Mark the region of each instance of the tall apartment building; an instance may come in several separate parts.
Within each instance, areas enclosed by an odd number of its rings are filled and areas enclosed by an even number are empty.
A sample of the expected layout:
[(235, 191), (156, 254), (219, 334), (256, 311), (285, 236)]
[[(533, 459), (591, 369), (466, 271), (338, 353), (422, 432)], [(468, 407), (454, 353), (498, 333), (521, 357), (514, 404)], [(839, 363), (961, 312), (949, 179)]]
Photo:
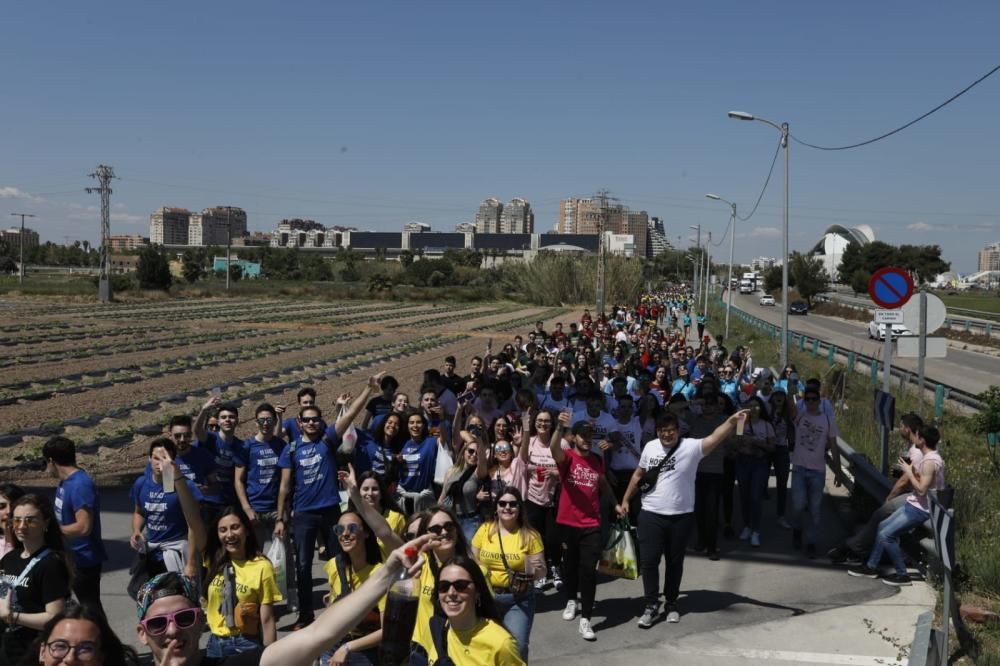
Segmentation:
[(633, 234), (635, 253), (640, 256), (646, 255), (649, 220), (648, 212), (642, 211), (635, 212), (620, 204), (609, 205), (602, 211), (600, 201), (596, 199), (587, 199), (573, 198), (560, 201), (559, 217), (557, 229), (560, 234), (577, 234), (596, 235), (600, 233), (602, 225), (602, 215), (606, 216), (603, 221), (604, 231), (616, 234)]
[(979, 253), (978, 271), (996, 271), (1000, 270), (1000, 243), (994, 243), (983, 248)]
[(187, 209), (174, 207), (161, 207), (150, 216), (150, 243), (156, 245), (188, 245), (189, 233), (189, 226), (191, 214)]
[(189, 221), (188, 244), (197, 246), (226, 245), (229, 239), (241, 239), (247, 232), (247, 214), (242, 208), (217, 206), (210, 208), (205, 208), (199, 213), (190, 215)]
[(657, 217), (650, 217), (647, 228), (646, 256), (652, 258), (672, 248), (670, 243), (666, 236), (663, 221)]
[(475, 217), (475, 225), (477, 233), (500, 233), (501, 218), (503, 211), (503, 204), (494, 196), (483, 201)]
[(113, 252), (129, 251), (139, 249), (149, 244), (150, 239), (139, 235), (111, 235), (109, 238), (110, 247)]
[[(7, 229), (0, 229), (0, 239), (6, 242), (8, 246), (17, 249), (20, 247), (21, 239), (21, 227), (12, 227)], [(24, 248), (26, 249), (38, 246), (40, 241), (39, 234), (30, 228), (24, 227)]]
[(499, 232), (502, 233), (530, 234), (534, 232), (534, 215), (529, 202), (521, 198), (514, 198), (503, 208), (500, 219), (500, 225)]

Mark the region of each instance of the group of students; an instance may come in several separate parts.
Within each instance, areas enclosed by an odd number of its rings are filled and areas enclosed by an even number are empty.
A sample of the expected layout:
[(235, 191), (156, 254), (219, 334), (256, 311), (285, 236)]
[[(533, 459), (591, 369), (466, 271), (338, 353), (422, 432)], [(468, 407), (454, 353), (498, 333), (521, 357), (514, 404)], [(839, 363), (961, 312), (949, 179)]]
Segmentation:
[[(537, 596), (554, 587), (565, 596), (564, 621), (577, 621), (580, 637), (593, 641), (598, 562), (612, 521), (628, 516), (636, 530), (643, 598), (637, 626), (681, 620), (677, 603), (690, 536), (712, 561), (720, 558), (719, 533), (734, 539), (733, 494), (738, 485), (742, 539), (759, 548), (768, 478), (774, 468), (779, 522), (808, 557), (816, 556), (827, 450), (836, 456), (837, 419), (817, 380), (800, 383), (792, 365), (776, 380), (767, 368), (754, 368), (750, 349), (726, 350), (722, 339), (689, 341), (678, 325), (689, 313), (689, 296), (671, 293), (646, 296), (634, 307), (615, 306), (608, 317), (584, 314), (580, 321), (546, 334), (542, 321), (494, 354), (490, 339), (485, 356), (472, 358), (468, 376), (456, 373), (457, 360), (447, 356), (442, 369), (426, 370), (416, 405), (385, 372), (371, 377), (359, 395), (338, 395), (329, 424), (311, 387), (298, 392), (297, 416), (284, 418), (287, 406), (263, 403), (254, 408), (254, 435), (238, 437), (239, 407), (213, 394), (194, 419), (177, 415), (149, 445), (149, 463), (132, 488), (133, 593), (140, 605), (139, 636), (159, 662), (197, 646), (196, 628), (208, 626), (207, 663), (257, 663), (269, 654), (287, 654), (287, 640), (305, 641), (321, 664), (376, 664), (383, 635), (387, 568), (412, 570), (420, 593), (408, 664), (526, 664)], [(0, 516), (7, 527), (2, 547), (19, 546), (0, 561), (2, 579), (17, 589), (16, 602), (0, 596), (0, 617), (9, 625), (2, 644), (7, 663), (18, 663), (40, 641), (40, 658), (57, 655), (66, 644), (46, 642), (53, 622), (71, 612), (90, 618), (100, 615), (99, 583), (102, 552), (97, 494), (85, 472), (76, 467), (72, 441), (54, 437), (42, 451), (60, 484), (54, 508), (45, 498), (0, 487)], [(904, 583), (897, 534), (915, 525), (926, 510), (926, 491), (943, 483), (936, 431), (906, 419), (915, 444), (883, 522), (876, 521), (869, 556), (851, 575), (875, 576), (884, 549), (897, 565), (896, 584)], [(311, 567), (318, 551), (329, 579), (326, 604), (358, 605), (362, 589), (380, 588), (363, 613), (332, 640), (330, 611), (315, 618)], [(277, 618), (280, 611), (297, 612), (291, 636), (277, 640)], [(830, 554), (838, 562), (865, 547), (860, 540)], [(66, 590), (71, 587), (85, 610), (66, 610)], [(159, 589), (167, 590), (177, 603), (159, 613)], [(273, 552), (287, 551), (286, 566), (275, 571)], [(407, 543), (419, 543), (421, 556), (406, 553)], [(894, 499), (910, 488), (912, 499)], [(661, 589), (660, 565), (667, 560)]]

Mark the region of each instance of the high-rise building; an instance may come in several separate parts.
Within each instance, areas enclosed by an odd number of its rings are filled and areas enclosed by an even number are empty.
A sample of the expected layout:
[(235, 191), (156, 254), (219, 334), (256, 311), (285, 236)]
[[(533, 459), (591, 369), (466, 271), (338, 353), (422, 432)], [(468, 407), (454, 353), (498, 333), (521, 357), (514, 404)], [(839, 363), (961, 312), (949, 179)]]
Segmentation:
[(189, 226), (191, 214), (187, 209), (174, 207), (161, 207), (150, 216), (150, 243), (156, 245), (188, 245), (189, 233)]
[(494, 196), (483, 201), (475, 217), (475, 223), (476, 231), (480, 233), (500, 233), (500, 224), (503, 211), (503, 204)]
[(1000, 243), (996, 243), (985, 246), (979, 253), (978, 271), (996, 271), (1000, 270)]
[(499, 233), (530, 234), (534, 232), (534, 215), (529, 202), (521, 198), (513, 198), (502, 210), (500, 221)]
[(247, 232), (247, 214), (242, 208), (217, 206), (203, 209), (200, 214), (191, 214), (189, 220), (188, 244), (201, 246), (226, 245), (228, 239), (241, 239)]
[(615, 234), (628, 234), (633, 236), (635, 252), (638, 256), (646, 256), (649, 216), (645, 211), (632, 211), (627, 207), (620, 204), (609, 204), (602, 210), (600, 199), (594, 198), (582, 199), (575, 198), (561, 200), (557, 229), (560, 234), (576, 234), (597, 235), (602, 230)]
[(666, 251), (672, 247), (666, 236), (663, 221), (657, 217), (650, 217), (647, 226), (646, 256), (652, 258)]
[[(17, 249), (20, 247), (21, 239), (21, 227), (12, 227), (5, 230), (0, 229), (0, 239), (6, 242), (8, 246)], [(39, 234), (30, 228), (24, 227), (24, 249), (36, 247), (39, 245)]]

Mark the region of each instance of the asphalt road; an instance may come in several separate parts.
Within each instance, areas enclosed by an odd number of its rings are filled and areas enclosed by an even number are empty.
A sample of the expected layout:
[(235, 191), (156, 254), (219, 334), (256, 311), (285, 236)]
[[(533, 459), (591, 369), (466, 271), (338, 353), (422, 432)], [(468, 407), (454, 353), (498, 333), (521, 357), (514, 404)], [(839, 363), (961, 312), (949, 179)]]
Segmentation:
[[(737, 630), (744, 632), (734, 639), (735, 650), (788, 648), (797, 636), (812, 636), (806, 643), (811, 654), (844, 653), (863, 656), (865, 660), (848, 662), (809, 656), (808, 663), (893, 663), (894, 648), (878, 640), (871, 640), (865, 620), (876, 618), (882, 607), (889, 623), (910, 620), (899, 608), (900, 602), (888, 603), (897, 591), (876, 581), (848, 577), (842, 568), (832, 567), (822, 560), (808, 560), (791, 548), (789, 532), (775, 526), (774, 489), (765, 507), (762, 549), (752, 549), (740, 540), (724, 540), (722, 561), (714, 562), (690, 550), (686, 561), (680, 605), (682, 616), (680, 624), (658, 624), (649, 630), (640, 630), (635, 623), (641, 611), (642, 581), (602, 580), (598, 586), (596, 611), (593, 619), (598, 638), (596, 643), (588, 643), (578, 636), (576, 624), (562, 621), (560, 614), (565, 602), (560, 593), (550, 590), (540, 598), (531, 641), (531, 663), (617, 664), (633, 650), (642, 650), (643, 657), (630, 664), (653, 663), (651, 656), (677, 649), (699, 652), (703, 657), (686, 656), (686, 663), (711, 664), (766, 663), (771, 660), (733, 661), (733, 654), (710, 656), (719, 639)], [(125, 591), (131, 554), (127, 543), (130, 513), (125, 489), (105, 489), (101, 491), (104, 538), (110, 555), (102, 581), (102, 594), (112, 625), (120, 637), (137, 646), (135, 606)], [(822, 537), (821, 550), (839, 536), (846, 498), (826, 499), (828, 532)], [(325, 578), (318, 564), (313, 571), (317, 598), (326, 590)], [(831, 609), (839, 609), (848, 620), (831, 627)], [(854, 604), (876, 604), (876, 610), (850, 611)], [(897, 638), (905, 644), (911, 639), (904, 625)], [(784, 639), (776, 637), (774, 626), (787, 626)], [(279, 621), (279, 628), (289, 624), (290, 616)]]
[[(974, 352), (959, 350), (949, 347), (945, 359), (925, 359), (925, 374), (929, 383), (941, 383), (973, 393), (980, 393), (996, 383), (996, 377), (1000, 376), (1000, 358)], [(811, 314), (804, 316), (790, 315), (789, 326), (792, 331), (831, 342), (843, 348), (881, 358), (884, 343), (869, 339), (866, 323)], [(743, 310), (774, 324), (781, 324), (781, 306), (759, 306), (759, 294), (743, 295), (733, 292), (733, 304)], [(917, 358), (900, 358), (894, 355), (892, 361), (894, 366), (917, 373)]]

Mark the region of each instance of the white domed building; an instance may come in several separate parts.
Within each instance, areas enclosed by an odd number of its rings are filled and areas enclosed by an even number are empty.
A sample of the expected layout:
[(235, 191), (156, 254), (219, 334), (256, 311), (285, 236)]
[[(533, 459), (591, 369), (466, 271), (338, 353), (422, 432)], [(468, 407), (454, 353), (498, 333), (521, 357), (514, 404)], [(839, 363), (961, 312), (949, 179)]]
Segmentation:
[(875, 237), (873, 229), (868, 225), (861, 225), (851, 228), (838, 225), (832, 225), (826, 229), (823, 236), (815, 245), (809, 254), (822, 260), (827, 273), (833, 281), (837, 281), (839, 277), (839, 265), (844, 252), (850, 243), (857, 243), (861, 245), (865, 245), (874, 241)]

